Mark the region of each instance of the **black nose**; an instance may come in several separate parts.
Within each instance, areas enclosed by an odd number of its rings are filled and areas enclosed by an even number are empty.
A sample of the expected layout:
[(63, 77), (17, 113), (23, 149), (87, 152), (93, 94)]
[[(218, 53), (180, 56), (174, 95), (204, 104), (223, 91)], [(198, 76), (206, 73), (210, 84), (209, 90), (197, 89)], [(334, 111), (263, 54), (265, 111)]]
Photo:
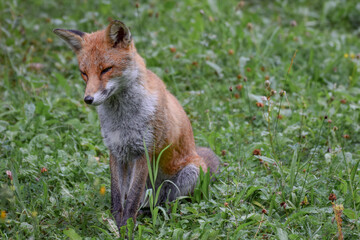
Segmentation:
[(90, 96), (86, 96), (84, 99), (85, 103), (90, 104), (93, 102), (94, 98)]

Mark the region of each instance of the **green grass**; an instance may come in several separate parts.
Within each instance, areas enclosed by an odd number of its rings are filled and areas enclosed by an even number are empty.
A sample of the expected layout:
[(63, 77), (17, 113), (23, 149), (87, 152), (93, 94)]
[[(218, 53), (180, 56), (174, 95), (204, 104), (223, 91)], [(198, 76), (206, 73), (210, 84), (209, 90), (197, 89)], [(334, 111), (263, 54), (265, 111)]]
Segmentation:
[[(0, 0), (0, 210), (7, 216), (0, 219), (0, 239), (75, 239), (80, 236), (84, 239), (115, 239), (110, 210), (110, 179), (107, 150), (102, 142), (96, 110), (82, 101), (84, 86), (77, 68), (76, 58), (69, 48), (51, 32), (53, 28), (68, 28), (91, 32), (106, 27), (109, 17), (121, 20), (130, 26), (139, 52), (147, 62), (147, 66), (164, 80), (170, 90), (180, 101), (191, 120), (197, 144), (211, 147), (221, 158), (221, 172), (210, 188), (209, 199), (199, 203), (182, 200), (162, 207), (172, 210), (165, 216), (160, 210), (155, 228), (150, 216), (139, 216), (134, 233), (136, 239), (337, 239), (338, 230), (329, 196), (332, 192), (337, 196), (336, 204), (344, 204), (342, 229), (345, 239), (360, 239), (360, 188), (359, 184), (360, 138), (360, 54), (360, 7), (356, 0), (303, 1), (246, 1), (244, 7), (237, 1), (206, 0), (162, 1), (158, 0), (140, 1), (137, 9), (134, 1), (98, 1), (92, 0), (74, 1), (34, 0), (30, 1)], [(264, 96), (270, 95), (264, 83), (267, 77), (276, 93), (262, 108), (255, 105)], [(254, 149), (261, 150), (261, 156), (253, 156)], [(279, 97), (280, 90), (286, 90), (286, 96)], [(100, 194), (100, 187), (106, 187), (105, 195)], [(6, 171), (12, 171), (12, 180), (7, 176)], [(235, 88), (241, 84), (242, 90)]]

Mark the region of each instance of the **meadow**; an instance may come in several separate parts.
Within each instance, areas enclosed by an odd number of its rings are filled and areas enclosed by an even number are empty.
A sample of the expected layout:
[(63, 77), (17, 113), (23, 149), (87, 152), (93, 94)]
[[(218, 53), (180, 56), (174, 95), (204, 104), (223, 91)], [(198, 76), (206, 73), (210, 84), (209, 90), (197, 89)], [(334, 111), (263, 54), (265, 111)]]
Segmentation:
[(179, 100), (192, 122), (196, 143), (200, 146), (211, 147), (221, 159), (221, 170), (215, 182), (211, 182), (206, 195), (183, 199), (158, 207), (156, 216), (149, 214), (139, 215), (133, 231), (129, 228), (128, 234), (135, 239), (340, 239), (360, 239), (360, 188), (359, 184), (360, 138), (360, 3), (355, 0), (242, 1), (198, 0), (173, 1), (169, 0), (130, 1), (62, 0), (0, 0), (0, 239), (118, 239), (119, 235), (110, 212), (110, 178), (108, 151), (102, 142), (98, 117), (94, 107), (86, 105), (83, 101), (85, 84), (81, 79), (75, 56), (71, 50), (51, 32), (55, 27), (91, 32), (104, 28), (111, 19), (118, 19), (130, 26), (137, 49), (149, 68), (164, 80), (168, 88)]

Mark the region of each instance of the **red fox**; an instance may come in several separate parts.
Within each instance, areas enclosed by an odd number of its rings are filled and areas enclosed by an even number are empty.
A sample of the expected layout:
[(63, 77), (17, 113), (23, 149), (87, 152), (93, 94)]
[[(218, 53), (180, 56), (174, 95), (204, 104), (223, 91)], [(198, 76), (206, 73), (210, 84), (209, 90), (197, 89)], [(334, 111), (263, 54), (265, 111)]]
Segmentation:
[(205, 172), (209, 169), (211, 174), (218, 172), (219, 160), (211, 149), (195, 146), (194, 138), (191, 124), (184, 110), (177, 100), (166, 88), (165, 84), (154, 73), (147, 69), (143, 59), (137, 52), (128, 27), (122, 22), (114, 20), (105, 29), (92, 33), (86, 33), (75, 30), (54, 29), (54, 33), (64, 40), (73, 50), (77, 56), (81, 76), (86, 83), (84, 100), (87, 104), (96, 106), (100, 121), (102, 137), (110, 152), (111, 188), (111, 210), (118, 227), (125, 225), (129, 217), (135, 220), (139, 206), (144, 197), (146, 183), (148, 178), (148, 170), (144, 142), (151, 160), (154, 155), (156, 159), (162, 149), (169, 146), (162, 155), (159, 164), (158, 181), (170, 180), (177, 185), (164, 183), (159, 198), (161, 202), (174, 200), (178, 197), (187, 195), (193, 191), (197, 181), (200, 166)]

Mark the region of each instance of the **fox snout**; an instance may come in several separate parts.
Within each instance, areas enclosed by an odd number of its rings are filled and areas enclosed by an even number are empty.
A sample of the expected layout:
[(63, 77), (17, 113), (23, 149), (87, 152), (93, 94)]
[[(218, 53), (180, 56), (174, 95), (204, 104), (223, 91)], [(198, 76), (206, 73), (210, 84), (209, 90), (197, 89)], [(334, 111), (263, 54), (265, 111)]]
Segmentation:
[(95, 76), (93, 76), (89, 74), (89, 76), (87, 79), (85, 91), (83, 100), (84, 100), (85, 103), (91, 105), (97, 105), (101, 104), (103, 99), (100, 99), (99, 98), (100, 93), (104, 90), (105, 86), (103, 86), (101, 81)]
[(92, 104), (94, 100), (94, 97), (93, 97), (89, 95), (88, 95), (84, 97), (84, 102), (88, 104)]
[(114, 79), (116, 80), (111, 80), (106, 83), (104, 83), (100, 81), (88, 81), (87, 84), (85, 91), (84, 98), (84, 102), (87, 104), (97, 106), (101, 105), (103, 103), (113, 95), (117, 90), (119, 86), (118, 80)]

